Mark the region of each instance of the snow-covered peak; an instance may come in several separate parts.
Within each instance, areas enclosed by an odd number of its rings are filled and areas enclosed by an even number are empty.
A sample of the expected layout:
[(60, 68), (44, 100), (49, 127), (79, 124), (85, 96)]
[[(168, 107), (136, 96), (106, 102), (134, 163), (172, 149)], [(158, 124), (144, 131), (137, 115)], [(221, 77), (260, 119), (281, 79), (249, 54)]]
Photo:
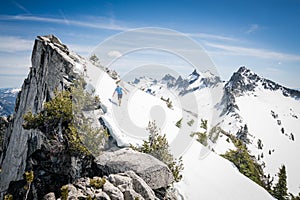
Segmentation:
[(275, 82), (268, 79), (262, 77), (258, 75), (249, 69), (244, 66), (243, 66), (238, 69), (238, 71), (233, 74), (230, 79), (225, 86), (226, 90), (231, 91), (234, 96), (241, 96), (247, 93), (253, 94), (256, 90), (266, 90), (277, 91), (281, 91), (282, 95), (287, 96), (285, 97), (289, 96), (295, 98), (300, 98), (300, 92), (297, 90), (287, 88)]
[(189, 82), (191, 84), (197, 80), (200, 76), (201, 75), (197, 72), (196, 68), (188, 77), (187, 79)]

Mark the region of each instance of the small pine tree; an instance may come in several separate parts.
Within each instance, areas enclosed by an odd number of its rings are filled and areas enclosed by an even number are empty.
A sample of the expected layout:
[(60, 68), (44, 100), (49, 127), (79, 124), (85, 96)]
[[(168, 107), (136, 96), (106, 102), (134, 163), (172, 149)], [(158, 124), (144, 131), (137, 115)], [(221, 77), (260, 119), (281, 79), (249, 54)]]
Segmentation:
[(257, 143), (258, 147), (258, 149), (262, 149), (263, 147), (263, 145), (261, 139), (258, 139)]
[(285, 165), (282, 165), (280, 169), (279, 170), (278, 177), (279, 177), (278, 181), (275, 185), (273, 189), (273, 193), (274, 197), (278, 199), (279, 200), (286, 200), (288, 196), (287, 189), (287, 178)]
[(168, 108), (172, 109), (173, 108), (172, 101), (167, 101), (166, 103)]
[(290, 135), (291, 140), (294, 141), (294, 136), (292, 132)]
[(236, 134), (236, 137), (240, 140), (247, 144), (249, 143), (248, 134), (248, 128), (246, 124), (245, 123), (244, 127), (241, 127)]
[(204, 132), (193, 132), (189, 135), (192, 137), (197, 136), (196, 140), (202, 144), (202, 145), (207, 146), (208, 144), (207, 128), (207, 120), (205, 120), (201, 119), (200, 129), (201, 128), (205, 130)]
[(165, 135), (161, 135), (160, 133), (160, 129), (156, 126), (155, 122), (149, 122), (147, 130), (149, 131), (149, 135), (148, 140), (144, 140), (143, 146), (139, 147), (135, 147), (131, 145), (131, 148), (140, 152), (141, 152), (149, 154), (165, 163), (173, 173), (174, 179), (178, 183), (182, 178), (181, 172), (183, 168), (182, 158), (176, 159), (172, 155), (169, 150), (169, 145)]
[(182, 126), (182, 122), (183, 118), (182, 118), (176, 122), (176, 126), (179, 128), (183, 127)]
[(238, 149), (234, 150), (230, 150), (221, 156), (234, 163), (237, 168), (238, 168), (240, 172), (258, 184), (264, 187), (265, 187), (265, 185), (262, 179), (263, 179), (263, 171), (261, 166), (256, 162), (255, 158), (250, 155), (248, 150), (246, 146), (242, 141), (237, 139), (233, 137), (231, 137), (231, 139), (236, 147)]
[(207, 126), (207, 122), (209, 121), (202, 119), (201, 120), (200, 128), (202, 128), (206, 130), (207, 132), (208, 127)]
[(272, 187), (274, 179), (275, 178), (270, 176), (272, 175), (268, 174), (269, 175), (265, 176), (265, 185), (266, 185), (265, 189), (271, 194), (272, 194)]

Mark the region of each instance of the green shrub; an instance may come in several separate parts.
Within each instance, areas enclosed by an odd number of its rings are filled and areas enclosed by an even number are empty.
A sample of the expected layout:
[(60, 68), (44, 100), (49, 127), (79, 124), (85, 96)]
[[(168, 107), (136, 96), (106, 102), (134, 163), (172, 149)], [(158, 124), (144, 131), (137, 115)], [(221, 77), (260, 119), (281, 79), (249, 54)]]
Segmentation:
[(173, 108), (172, 101), (168, 101), (170, 102), (167, 102), (167, 107), (171, 109)]
[(177, 159), (179, 160), (174, 159), (173, 155), (170, 153), (169, 149), (169, 145), (165, 134), (163, 135), (160, 134), (160, 131), (156, 125), (155, 122), (149, 122), (147, 130), (149, 131), (149, 135), (148, 140), (144, 140), (142, 146), (140, 147), (135, 147), (131, 145), (131, 148), (140, 152), (146, 153), (151, 155), (165, 163), (169, 168), (172, 171), (174, 178), (175, 181), (178, 182), (182, 179), (181, 171), (182, 171), (184, 167), (183, 168), (182, 158)]
[(7, 194), (4, 196), (4, 200), (13, 200), (13, 195), (11, 194)]
[(207, 146), (208, 144), (207, 128), (207, 120), (205, 120), (201, 119), (200, 129), (201, 128), (205, 130), (204, 132), (193, 132), (189, 135), (192, 137), (197, 136), (196, 140), (202, 144), (202, 145)]
[(94, 110), (100, 103), (99, 97), (95, 96), (84, 89), (85, 83), (83, 79), (79, 78), (69, 89), (68, 91), (55, 92), (54, 98), (49, 101), (44, 103), (44, 107), (42, 111), (36, 114), (29, 112), (24, 115), (24, 120), (23, 127), (26, 129), (38, 129), (48, 134), (52, 134), (58, 137), (62, 143), (63, 139), (67, 139), (71, 153), (98, 154), (100, 153), (101, 148), (106, 141), (107, 137), (107, 133), (104, 129), (92, 127), (92, 122), (84, 116), (83, 111)]
[(45, 102), (43, 111), (34, 115), (30, 111), (24, 115), (24, 119), (23, 128), (28, 129), (35, 129), (37, 128), (44, 132), (47, 132), (54, 131), (56, 127), (61, 126), (64, 124), (69, 123), (73, 120), (72, 106), (71, 93), (68, 91), (63, 91), (61, 92), (55, 91), (55, 97), (51, 100), (49, 102)]
[(104, 178), (95, 177), (92, 179), (90, 179), (90, 185), (95, 188), (98, 189), (102, 188), (105, 183), (106, 183), (106, 179)]
[(189, 135), (192, 137), (196, 136), (195, 135), (198, 137), (195, 139), (203, 145), (206, 146), (208, 145), (208, 141), (207, 140), (208, 138), (205, 131), (203, 134), (202, 132), (194, 132)]
[(192, 119), (186, 123), (189, 124), (187, 125), (192, 126), (194, 123), (194, 119)]
[(166, 99), (165, 100), (162, 96), (161, 99), (161, 100), (165, 101), (168, 108), (172, 109), (173, 108), (172, 101), (170, 101), (170, 98)]
[(68, 198), (68, 187), (69, 186), (65, 185), (61, 187), (61, 199), (63, 200), (67, 200)]

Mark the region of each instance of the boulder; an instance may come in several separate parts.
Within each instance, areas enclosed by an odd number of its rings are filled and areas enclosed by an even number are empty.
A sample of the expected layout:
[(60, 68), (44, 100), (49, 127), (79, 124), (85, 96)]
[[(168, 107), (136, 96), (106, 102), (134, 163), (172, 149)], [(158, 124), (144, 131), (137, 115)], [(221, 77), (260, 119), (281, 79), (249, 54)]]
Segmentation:
[(120, 173), (132, 170), (139, 176), (153, 189), (164, 188), (171, 184), (174, 180), (172, 173), (167, 165), (150, 155), (138, 152), (133, 150), (129, 148), (124, 148), (119, 150), (111, 152), (104, 152), (99, 156), (95, 159), (96, 167), (105, 175)]
[(95, 200), (111, 200), (111, 199), (105, 192), (101, 191), (101, 192), (96, 193), (94, 197)]
[(144, 199), (150, 200), (154, 200), (156, 199), (154, 191), (144, 182), (144, 180), (132, 171), (128, 171), (124, 173), (126, 174), (132, 179), (133, 185), (133, 190), (140, 194)]
[(139, 194), (132, 189), (124, 191), (124, 199), (127, 200), (136, 200), (136, 199), (140, 200), (144, 200), (144, 198)]
[(124, 200), (124, 198), (123, 194), (118, 188), (108, 181), (107, 180), (103, 186), (103, 191), (108, 194), (111, 199), (112, 200)]

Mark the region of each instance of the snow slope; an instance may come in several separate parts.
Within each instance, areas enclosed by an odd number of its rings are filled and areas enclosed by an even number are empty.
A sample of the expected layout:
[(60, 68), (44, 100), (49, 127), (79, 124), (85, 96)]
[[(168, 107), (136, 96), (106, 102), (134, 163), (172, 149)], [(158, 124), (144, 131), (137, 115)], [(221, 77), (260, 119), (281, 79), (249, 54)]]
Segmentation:
[(194, 141), (190, 148), (183, 156), (184, 166), (184, 177), (182, 181), (174, 185), (180, 191), (184, 198), (193, 200), (202, 199), (225, 200), (261, 200), (274, 199), (269, 193), (255, 183), (251, 181), (240, 173), (236, 167), (230, 162), (214, 153), (210, 153), (206, 158), (199, 158), (199, 154), (197, 153), (201, 147), (200, 143)]
[[(270, 80), (264, 79), (245, 67), (241, 67), (231, 78), (226, 84), (219, 82), (209, 73), (199, 73), (195, 71), (187, 78), (189, 84), (184, 95), (179, 95), (181, 91), (179, 87), (173, 84), (176, 79), (169, 76), (164, 80), (154, 81), (146, 77), (139, 78), (139, 82), (135, 83), (137, 87), (142, 88), (146, 91), (150, 89), (152, 94), (158, 96), (165, 96), (173, 101), (179, 97), (183, 109), (196, 112), (199, 118), (207, 119), (211, 126), (217, 125), (230, 134), (236, 135), (240, 128), (247, 125), (249, 143), (247, 146), (251, 154), (255, 156), (264, 167), (265, 175), (270, 174), (274, 179), (273, 183), (277, 182), (276, 173), (283, 163), (286, 166), (289, 192), (298, 194), (300, 190), (300, 175), (296, 169), (300, 169), (300, 161), (294, 158), (300, 157), (300, 144), (299, 140), (300, 126), (300, 100), (297, 92), (279, 85)], [(212, 144), (211, 148), (220, 155), (231, 149), (236, 149), (227, 136), (221, 134), (216, 145)], [(263, 145), (262, 149), (258, 148), (258, 143), (259, 139)], [(197, 110), (195, 104), (190, 101), (196, 99)], [(206, 83), (216, 83), (215, 85)], [(206, 79), (200, 78), (205, 77)]]
[[(249, 143), (247, 146), (251, 154), (255, 156), (264, 167), (264, 174), (270, 174), (274, 179), (273, 183), (277, 182), (276, 174), (283, 163), (286, 167), (287, 175), (287, 184), (289, 192), (294, 194), (298, 194), (300, 190), (300, 176), (299, 172), (300, 166), (300, 162), (298, 158), (300, 157), (300, 105), (299, 92), (286, 88), (274, 82), (261, 77), (245, 67), (241, 67), (238, 71), (234, 73), (230, 80), (225, 84), (225, 94), (230, 99), (229, 103), (234, 107), (224, 117), (220, 125), (224, 130), (235, 135), (241, 126), (247, 125), (248, 129), (248, 134)], [(217, 153), (221, 154), (225, 151), (232, 148), (230, 146), (224, 147), (224, 142), (218, 143), (215, 149)], [(262, 149), (258, 145), (260, 140), (262, 144)]]
[[(255, 91), (256, 96), (242, 96), (236, 99), (240, 111), (239, 113), (243, 118), (243, 122), (247, 124), (249, 132), (252, 136), (251, 138), (252, 144), (247, 145), (253, 155), (259, 156), (264, 158), (260, 158), (262, 163), (264, 161), (266, 166), (264, 171), (274, 177), (278, 173), (278, 169), (284, 164), (286, 167), (288, 180), (287, 180), (289, 191), (296, 194), (300, 191), (300, 175), (299, 171), (300, 167), (300, 160), (295, 158), (300, 158), (300, 101), (293, 98), (284, 97), (280, 91), (270, 91), (259, 88)], [(258, 139), (262, 140), (263, 148), (258, 150), (257, 143)], [(275, 118), (271, 115), (272, 111), (279, 116)], [(293, 134), (294, 140), (290, 139)]]
[[(172, 109), (168, 108), (165, 101), (146, 92), (140, 90), (126, 83), (121, 81), (121, 86), (128, 92), (124, 96), (122, 104), (119, 108), (116, 103), (116, 97), (112, 98), (112, 95), (116, 86), (115, 81), (108, 75), (100, 69), (86, 62), (87, 71), (89, 87), (96, 89), (96, 94), (98, 94), (102, 102), (106, 108), (106, 112), (102, 117), (119, 146), (126, 146), (130, 144), (141, 144), (142, 140), (147, 138), (147, 133), (146, 128), (149, 121), (156, 120), (159, 127), (161, 127), (161, 132), (166, 134), (168, 140), (172, 151), (177, 156), (182, 155), (184, 164), (183, 180), (175, 185), (179, 197), (193, 200), (200, 199), (228, 199), (232, 200), (249, 199), (273, 199), (265, 190), (238, 172), (238, 170), (229, 162), (218, 155), (209, 151), (199, 143), (189, 136), (192, 131), (199, 127), (198, 116), (193, 111), (191, 106), (187, 112), (183, 107), (180, 102), (186, 102), (178, 100), (174, 105)], [(183, 117), (182, 128), (175, 127), (176, 122)], [(199, 107), (203, 109), (213, 109), (213, 106), (205, 106), (204, 102)], [(186, 123), (193, 118), (197, 123), (191, 126)], [(211, 95), (210, 91), (205, 93)]]

